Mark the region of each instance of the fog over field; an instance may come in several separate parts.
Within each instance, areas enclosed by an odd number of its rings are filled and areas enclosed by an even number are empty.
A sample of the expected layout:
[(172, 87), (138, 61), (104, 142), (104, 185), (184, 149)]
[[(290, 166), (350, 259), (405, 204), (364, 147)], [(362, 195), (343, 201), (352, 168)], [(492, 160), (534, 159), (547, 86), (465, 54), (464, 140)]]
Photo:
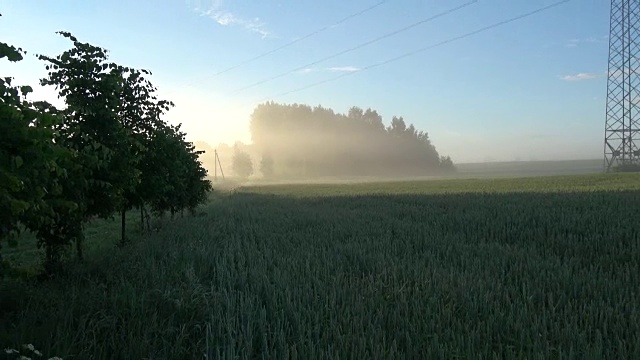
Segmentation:
[(0, 329), (0, 360), (133, 359), (568, 359), (640, 360), (640, 130), (640, 1), (618, 0), (310, 0), (87, 0), (71, 2), (44, 0), (0, 0)]

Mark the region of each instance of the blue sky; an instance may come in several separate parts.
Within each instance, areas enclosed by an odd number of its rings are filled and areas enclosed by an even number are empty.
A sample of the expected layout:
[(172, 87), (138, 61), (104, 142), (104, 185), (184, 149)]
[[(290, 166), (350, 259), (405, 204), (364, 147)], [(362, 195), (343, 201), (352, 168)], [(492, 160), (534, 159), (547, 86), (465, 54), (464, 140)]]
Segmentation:
[[(363, 14), (267, 56), (220, 75), (215, 74), (376, 4), (380, 0), (114, 0), (110, 1), (82, 0), (0, 0), (0, 32), (3, 40), (33, 53), (57, 55), (71, 45), (54, 31), (70, 31), (81, 40), (110, 49), (111, 60), (121, 64), (150, 70), (161, 95), (177, 103), (166, 118), (173, 123), (181, 122), (192, 141), (222, 142), (249, 141), (249, 115), (260, 100), (375, 64), (556, 2), (549, 0), (481, 0), (458, 11), (354, 51), (237, 93), (237, 90), (352, 47), (463, 4), (470, 0), (390, 0)], [(271, 99), (278, 102), (322, 105), (344, 113), (351, 106), (376, 108), (387, 124), (395, 114), (428, 133), (440, 153), (450, 155), (457, 162), (601, 158), (603, 148), (609, 17), (609, 0), (573, 0), (554, 9), (393, 62), (298, 92)], [(2, 64), (2, 76), (14, 76), (17, 83), (35, 85), (45, 74), (44, 64), (29, 55), (22, 64)], [(37, 89), (33, 98), (55, 101), (54, 89)]]

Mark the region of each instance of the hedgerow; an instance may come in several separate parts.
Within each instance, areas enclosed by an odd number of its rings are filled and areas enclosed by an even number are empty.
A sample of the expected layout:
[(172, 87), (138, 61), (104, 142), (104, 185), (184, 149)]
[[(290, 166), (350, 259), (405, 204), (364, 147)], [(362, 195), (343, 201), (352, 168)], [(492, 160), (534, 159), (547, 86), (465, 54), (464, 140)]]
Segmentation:
[[(79, 40), (67, 31), (57, 33), (73, 42), (71, 48), (56, 56), (36, 55), (46, 64), (47, 76), (39, 81), (42, 86), (54, 86), (66, 105), (61, 110), (46, 102), (31, 102), (26, 99), (32, 88), (28, 86), (13, 87), (11, 77), (0, 78), (0, 214), (0, 242), (15, 243), (21, 230), (36, 234), (38, 247), (45, 248), (44, 270), (46, 274), (53, 274), (60, 265), (62, 249), (75, 243), (78, 259), (83, 259), (83, 229), (90, 220), (97, 218), (111, 218), (118, 214), (122, 217), (122, 242), (125, 242), (126, 211), (137, 208), (144, 214), (149, 206), (157, 213), (191, 211), (204, 202), (212, 188), (199, 158), (200, 153), (185, 137), (179, 126), (172, 126), (161, 118), (174, 105), (170, 101), (158, 99), (155, 88), (145, 76), (153, 75), (150, 71), (136, 69), (109, 62), (107, 50)], [(0, 42), (0, 60), (21, 61), (26, 51)]]

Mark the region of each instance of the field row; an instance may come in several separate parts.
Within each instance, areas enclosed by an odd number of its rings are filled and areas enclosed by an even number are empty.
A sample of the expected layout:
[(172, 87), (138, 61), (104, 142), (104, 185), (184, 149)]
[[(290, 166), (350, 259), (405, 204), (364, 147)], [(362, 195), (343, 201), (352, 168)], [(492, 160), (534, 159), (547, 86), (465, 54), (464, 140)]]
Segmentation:
[(66, 276), (40, 288), (17, 283), (12, 291), (24, 296), (0, 316), (0, 346), (34, 342), (47, 354), (80, 358), (174, 359), (179, 358), (240, 358), (319, 359), (340, 358), (393, 359), (401, 358), (526, 359), (640, 359), (640, 237), (636, 219), (640, 218), (640, 195), (638, 177), (575, 177), (519, 180), (471, 180), (447, 183), (442, 182), (319, 186), (315, 185), (241, 188), (211, 200), (203, 216), (179, 219), (115, 255), (95, 256), (89, 263), (73, 267)]

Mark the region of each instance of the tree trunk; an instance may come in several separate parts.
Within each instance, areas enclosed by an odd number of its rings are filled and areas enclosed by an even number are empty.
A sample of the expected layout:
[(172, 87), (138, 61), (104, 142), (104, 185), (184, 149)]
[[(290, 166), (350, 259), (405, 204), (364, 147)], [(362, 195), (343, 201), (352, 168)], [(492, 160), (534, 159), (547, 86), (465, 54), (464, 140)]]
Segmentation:
[(84, 234), (81, 227), (79, 232), (76, 237), (76, 246), (77, 258), (80, 262), (84, 260), (83, 246), (84, 248)]
[(2, 279), (4, 275), (5, 266), (5, 262), (4, 264), (1, 251), (2, 247), (0, 243), (0, 279)]
[(145, 226), (144, 211), (144, 205), (140, 205), (140, 218), (141, 224), (140, 222), (141, 227), (141, 231), (144, 235), (145, 230)]
[(47, 245), (45, 248), (45, 252), (44, 271), (47, 276), (51, 276), (54, 272), (55, 264), (54, 246), (52, 245)]
[(126, 241), (126, 212), (127, 211), (123, 210), (121, 212), (121, 241), (123, 245)]
[(147, 210), (145, 208), (145, 213), (146, 223), (148, 231), (152, 232), (151, 231), (150, 220), (150, 216)]
[[(44, 267), (43, 279), (49, 278), (56, 274), (60, 269), (60, 246), (56, 245), (46, 245), (45, 248), (45, 256)], [(77, 244), (79, 239), (76, 239)]]

